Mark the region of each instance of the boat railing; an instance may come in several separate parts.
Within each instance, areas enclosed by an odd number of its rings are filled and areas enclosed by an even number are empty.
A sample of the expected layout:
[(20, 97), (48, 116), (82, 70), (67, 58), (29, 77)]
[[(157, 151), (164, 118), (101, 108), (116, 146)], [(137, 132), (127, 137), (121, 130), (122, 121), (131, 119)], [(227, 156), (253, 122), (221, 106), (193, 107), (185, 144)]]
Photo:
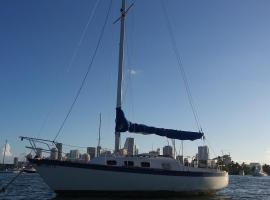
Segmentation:
[(29, 142), (30, 146), (27, 146), (25, 147), (32, 150), (37, 154), (41, 152), (50, 152), (52, 148), (57, 148), (57, 142), (45, 139), (37, 138), (30, 137), (20, 136), (21, 141), (26, 140)]
[(45, 158), (42, 154), (44, 153), (47, 154), (52, 154), (53, 151), (55, 154), (56, 159), (57, 159), (61, 160), (63, 152), (62, 151), (62, 143), (60, 143), (50, 140), (38, 138), (22, 136), (20, 136), (21, 141), (25, 140), (29, 142), (30, 146), (26, 146), (26, 148), (30, 149), (31, 151), (27, 156), (27, 158), (32, 158), (32, 150), (35, 154), (34, 158), (40, 159)]

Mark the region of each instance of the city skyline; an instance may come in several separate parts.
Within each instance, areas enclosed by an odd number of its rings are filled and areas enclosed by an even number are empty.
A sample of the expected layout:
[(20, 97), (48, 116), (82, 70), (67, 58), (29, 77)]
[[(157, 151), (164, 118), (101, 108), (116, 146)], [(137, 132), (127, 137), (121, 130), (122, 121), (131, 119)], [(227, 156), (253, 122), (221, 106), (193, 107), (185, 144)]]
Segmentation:
[[(218, 1), (210, 0), (203, 2), (195, 1), (171, 1), (166, 4), (176, 40), (187, 76), (207, 141), (184, 142), (184, 155), (194, 155), (198, 145), (209, 145), (211, 158), (229, 152), (234, 160), (238, 161), (270, 163), (269, 128), (270, 113), (268, 103), (270, 99), (269, 87), (270, 61), (269, 57), (270, 47), (268, 20), (270, 16), (267, 8), (270, 3), (266, 1), (255, 2), (251, 1)], [(71, 1), (55, 1), (37, 2), (29, 0), (23, 3), (19, 1), (0, 1), (0, 24), (2, 28), (0, 35), (0, 89), (2, 96), (0, 110), (1, 131), (0, 144), (1, 150), (7, 138), (10, 145), (12, 154), (18, 156), (25, 151), (25, 142), (20, 142), (18, 136), (23, 135), (52, 139), (54, 138), (71, 104), (92, 56), (105, 16), (109, 1), (99, 1), (95, 14), (81, 41), (85, 26), (97, 2), (79, 1), (79, 3)], [(197, 131), (185, 90), (171, 45), (160, 3), (155, 1), (141, 1), (137, 0), (134, 7), (128, 12), (127, 25), (126, 72), (123, 107), (129, 120), (160, 127)], [(116, 81), (118, 58), (119, 27), (112, 22), (119, 17), (119, 2), (113, 0), (113, 6), (100, 48), (84, 87), (72, 112), (58, 138), (60, 142), (81, 146), (97, 146), (98, 140), (99, 113), (102, 113), (101, 146), (110, 149), (114, 147), (114, 128), (116, 93)], [(169, 141), (163, 137), (138, 135), (122, 133), (122, 147), (126, 137), (134, 137), (136, 145), (142, 152), (164, 147)], [(180, 140), (175, 144), (180, 150)], [(74, 51), (78, 51), (73, 59)]]

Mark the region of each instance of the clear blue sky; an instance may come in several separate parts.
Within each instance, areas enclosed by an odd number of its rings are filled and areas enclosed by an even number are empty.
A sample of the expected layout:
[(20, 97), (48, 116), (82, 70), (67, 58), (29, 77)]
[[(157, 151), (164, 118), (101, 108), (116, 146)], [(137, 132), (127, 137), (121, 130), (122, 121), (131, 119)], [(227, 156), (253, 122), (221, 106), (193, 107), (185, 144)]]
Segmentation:
[[(270, 109), (269, 105), (270, 99), (270, 22), (269, 1), (259, 0), (223, 0), (219, 1), (211, 0), (202, 1), (198, 0), (172, 1), (165, 1), (177, 43), (190, 84), (193, 96), (206, 137), (215, 153), (211, 150), (212, 155), (230, 152), (233, 159), (239, 161), (256, 161), (270, 163)], [(101, 0), (71, 67), (70, 64), (73, 53), (76, 48), (95, 2), (84, 0), (77, 1), (63, 0), (56, 1), (14, 0), (1, 0), (0, 5), (0, 90), (1, 94), (0, 107), (0, 147), (8, 138), (13, 156), (25, 152), (24, 143), (18, 140), (18, 136), (23, 135), (53, 139), (72, 101), (89, 64), (104, 20), (109, 1)], [(197, 130), (172, 48), (162, 9), (159, 1), (143, 1), (137, 0), (134, 7), (130, 10), (127, 20), (127, 35), (126, 68), (131, 70), (125, 81), (126, 90), (123, 108), (129, 120), (160, 127), (187, 130)], [(120, 1), (113, 1), (112, 12), (101, 45), (86, 83), (70, 117), (58, 139), (64, 143), (85, 146), (93, 146), (97, 145), (98, 115), (100, 111), (103, 117), (101, 146), (113, 149), (114, 145), (114, 126), (116, 95), (116, 86), (119, 33), (119, 24), (111, 24), (119, 15)], [(167, 139), (156, 136), (146, 136), (123, 133), (122, 138), (134, 136), (141, 153), (167, 144)], [(198, 145), (203, 145), (203, 140), (193, 142), (185, 142), (185, 154), (194, 155)], [(178, 149), (181, 142), (177, 142)]]

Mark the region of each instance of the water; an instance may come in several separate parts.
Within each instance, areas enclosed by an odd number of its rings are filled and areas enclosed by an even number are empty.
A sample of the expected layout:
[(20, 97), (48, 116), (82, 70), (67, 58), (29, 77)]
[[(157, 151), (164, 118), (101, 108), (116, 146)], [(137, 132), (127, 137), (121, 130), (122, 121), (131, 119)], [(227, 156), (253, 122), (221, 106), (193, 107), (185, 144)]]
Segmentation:
[[(193, 200), (228, 200), (232, 199), (239, 200), (237, 199), (245, 200), (243, 199), (258, 200), (270, 200), (270, 177), (235, 176), (230, 176), (230, 181), (229, 186), (225, 189), (220, 191), (216, 194), (212, 196), (186, 197), (164, 198), (170, 200), (180, 200), (184, 199)], [(59, 199), (63, 200), (68, 199), (75, 199), (79, 200), (83, 199), (104, 200), (112, 200), (111, 198), (88, 198), (79, 198), (57, 197), (50, 189), (42, 180), (38, 174), (22, 174), (8, 189), (5, 193), (0, 193), (0, 199), (12, 200), (23, 199), (28, 199), (26, 200), (35, 199), (42, 199), (40, 200), (49, 199)], [(0, 183), (1, 187), (9, 181), (16, 174), (0, 174)], [(130, 198), (120, 198), (123, 200), (127, 200)], [(148, 199), (139, 198), (137, 199), (144, 200)], [(160, 200), (162, 199), (155, 198), (155, 200)], [(114, 200), (119, 199), (117, 198), (112, 199)], [(133, 198), (134, 200), (137, 198)]]

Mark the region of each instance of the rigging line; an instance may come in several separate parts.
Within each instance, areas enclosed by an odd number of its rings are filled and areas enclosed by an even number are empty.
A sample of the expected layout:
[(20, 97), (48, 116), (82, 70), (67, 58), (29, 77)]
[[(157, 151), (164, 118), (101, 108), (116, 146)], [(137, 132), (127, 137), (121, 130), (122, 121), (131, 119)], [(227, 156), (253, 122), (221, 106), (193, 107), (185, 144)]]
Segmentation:
[[(123, 72), (125, 74), (128, 73), (129, 75), (129, 68), (125, 66), (127, 65), (126, 60), (128, 59), (127, 48), (128, 47), (127, 42), (127, 37), (126, 32), (127, 34), (126, 27), (125, 25), (124, 30), (125, 34), (124, 35), (124, 42), (125, 40), (124, 45), (125, 45), (124, 47), (125, 55), (127, 55), (127, 59), (124, 59), (124, 63)], [(128, 83), (126, 79), (126, 77), (124, 74), (123, 78), (123, 84), (121, 85), (125, 86), (123, 88), (124, 91), (123, 92), (122, 102), (121, 103), (123, 104), (125, 102), (128, 88), (129, 87)]]
[(130, 95), (131, 101), (130, 106), (131, 104), (131, 114), (134, 120), (134, 109), (133, 94), (132, 77), (133, 70), (132, 67), (131, 56), (131, 52), (129, 43), (132, 43), (129, 41), (131, 37), (129, 37), (129, 33), (130, 33), (127, 28), (127, 25), (126, 25), (124, 30), (125, 32), (125, 52), (126, 58), (125, 60), (127, 68), (126, 72), (126, 76), (124, 76), (123, 81), (125, 82), (124, 86), (125, 85), (124, 91), (123, 98), (122, 102), (124, 103), (128, 95), (127, 95), (129, 90), (130, 91)]
[(61, 144), (64, 146), (77, 148), (86, 149), (88, 147), (74, 145), (66, 144)]
[[(132, 31), (127, 31), (126, 38), (126, 46), (127, 60), (127, 64), (129, 69), (128, 70), (128, 77), (129, 87), (130, 95), (131, 103), (130, 101), (131, 110), (131, 114), (133, 119), (135, 119), (134, 116), (134, 109), (133, 92), (133, 83), (132, 74), (134, 73), (135, 76), (136, 72), (133, 68), (132, 70), (133, 65), (132, 58), (132, 43), (133, 39), (132, 34), (134, 32), (131, 28), (127, 30), (131, 30)], [(134, 12), (131, 12), (130, 16), (134, 16), (131, 14)], [(134, 71), (134, 72), (132, 71), (133, 69)], [(132, 17), (131, 18), (132, 20)]]
[[(91, 8), (91, 13), (89, 17), (81, 35), (75, 49), (74, 50), (69, 63), (67, 68), (67, 72), (69, 72), (74, 62), (74, 60), (78, 53), (79, 47), (80, 49), (81, 44), (84, 39), (88, 28), (93, 19), (95, 13), (98, 5), (100, 1), (101, 0), (97, 0), (93, 8)], [(52, 108), (47, 114), (41, 125), (41, 126), (37, 135), (37, 137), (39, 137), (43, 131), (45, 126), (48, 121), (49, 117), (51, 114)]]
[(166, 23), (169, 33), (171, 41), (173, 48), (174, 53), (177, 59), (178, 65), (180, 69), (181, 75), (184, 82), (186, 92), (187, 92), (189, 103), (191, 107), (195, 120), (197, 127), (200, 130), (198, 131), (202, 131), (202, 128), (200, 124), (199, 118), (197, 112), (195, 108), (195, 105), (192, 97), (190, 88), (186, 73), (185, 72), (180, 55), (179, 51), (176, 45), (176, 41), (173, 33), (171, 24), (169, 18), (168, 14), (163, 1), (161, 0), (161, 6), (165, 16)]
[(49, 110), (49, 111), (46, 115), (42, 123), (38, 133), (37, 136), (37, 138), (39, 138), (44, 129), (47, 122), (48, 122), (49, 118), (50, 115), (52, 110)]
[(209, 140), (205, 138), (206, 143), (207, 142), (210, 149), (213, 153), (215, 157), (218, 157), (211, 145)]
[(92, 67), (92, 65), (96, 56), (98, 50), (101, 43), (102, 38), (104, 33), (105, 28), (108, 20), (112, 5), (112, 0), (110, 0), (110, 3), (107, 12), (104, 24), (103, 25), (101, 30), (101, 34), (99, 36), (98, 42), (91, 59), (90, 65), (89, 63), (87, 71), (86, 73), (76, 94), (76, 95), (69, 109), (67, 114), (62, 123), (54, 139), (53, 138), (54, 143), (55, 141), (59, 135), (65, 124), (73, 109), (74, 106), (77, 101), (78, 98), (85, 83), (89, 73)]
[(98, 5), (100, 1), (101, 0), (97, 0), (95, 3), (95, 4), (92, 10), (91, 9), (91, 13), (86, 24), (84, 28), (81, 36), (77, 44), (75, 49), (74, 50), (70, 61), (67, 69), (67, 72), (69, 72), (74, 62), (76, 55), (77, 57), (78, 51), (79, 49), (82, 43), (82, 42), (84, 39), (88, 28), (93, 19), (95, 13)]
[[(124, 66), (123, 70), (124, 74), (127, 73), (129, 77), (130, 75), (130, 73), (132, 69), (131, 69), (129, 65), (130, 64), (129, 57), (130, 59), (129, 52), (129, 48), (128, 50), (129, 44), (128, 46), (127, 32), (128, 34), (127, 27), (127, 23), (124, 27), (124, 33), (125, 31), (124, 38), (124, 42), (125, 40), (124, 45), (125, 45), (124, 48), (126, 59), (124, 59)], [(125, 76), (126, 77), (125, 75), (123, 78), (123, 84), (124, 86), (123, 91), (124, 89), (122, 100), (122, 105), (125, 101), (125, 99), (127, 95), (127, 90), (128, 92), (129, 84), (128, 86), (129, 82), (126, 80)], [(127, 9), (125, 12), (126, 13), (128, 12), (130, 8), (134, 5), (134, 1)], [(116, 20), (114, 23), (115, 23), (118, 21)], [(127, 18), (127, 15), (126, 16)], [(126, 67), (127, 66), (129, 67)]]

